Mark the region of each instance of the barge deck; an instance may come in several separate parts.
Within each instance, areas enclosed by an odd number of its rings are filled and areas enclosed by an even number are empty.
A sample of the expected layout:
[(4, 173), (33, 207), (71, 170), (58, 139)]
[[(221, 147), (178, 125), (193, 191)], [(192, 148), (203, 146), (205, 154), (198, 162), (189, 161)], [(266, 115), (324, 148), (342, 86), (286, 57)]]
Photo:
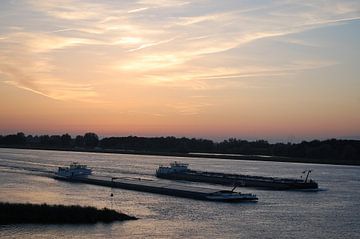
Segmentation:
[[(185, 185), (169, 182), (163, 182), (156, 180), (152, 180), (137, 178), (121, 178), (109, 177), (90, 175), (85, 177), (81, 176), (67, 177), (57, 175), (53, 175), (55, 179), (60, 180), (77, 183), (83, 183), (124, 189), (159, 194), (193, 199), (202, 200), (213, 201), (209, 195), (213, 195), (215, 193), (220, 191), (215, 189)], [(257, 197), (252, 194), (247, 194), (235, 193), (238, 195), (244, 195), (244, 197), (237, 201), (256, 201)], [(250, 195), (253, 197), (245, 197)]]
[(312, 179), (308, 179), (311, 170), (307, 170), (302, 173), (307, 173), (305, 180), (299, 179), (272, 177), (257, 176), (237, 174), (233, 174), (213, 172), (200, 171), (190, 170), (187, 164), (175, 162), (170, 164), (170, 167), (164, 166), (160, 166), (156, 173), (156, 177), (172, 180), (182, 180), (196, 182), (200, 182), (230, 186), (252, 187), (259, 188), (279, 190), (304, 189), (318, 189), (318, 184), (314, 181)]

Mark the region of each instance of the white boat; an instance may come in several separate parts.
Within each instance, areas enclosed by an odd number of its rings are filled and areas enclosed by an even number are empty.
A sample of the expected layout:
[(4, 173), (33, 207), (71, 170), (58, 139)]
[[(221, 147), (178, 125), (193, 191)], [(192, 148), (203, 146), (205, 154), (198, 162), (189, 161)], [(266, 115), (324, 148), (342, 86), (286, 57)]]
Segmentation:
[(156, 172), (157, 177), (158, 176), (162, 175), (166, 175), (176, 173), (182, 173), (188, 171), (188, 164), (184, 163), (180, 163), (176, 161), (172, 163), (170, 163), (170, 167), (168, 166), (159, 166), (159, 167)]
[(59, 167), (57, 172), (56, 174), (57, 176), (66, 177), (75, 177), (91, 175), (92, 174), (92, 170), (89, 168), (87, 168), (87, 165), (76, 163), (78, 162), (72, 162), (69, 167)]
[(241, 193), (228, 190), (221, 190), (223, 191), (218, 191), (210, 194), (206, 196), (207, 199), (215, 201), (235, 202), (246, 201), (257, 201), (258, 199), (256, 195), (248, 193), (246, 194)]

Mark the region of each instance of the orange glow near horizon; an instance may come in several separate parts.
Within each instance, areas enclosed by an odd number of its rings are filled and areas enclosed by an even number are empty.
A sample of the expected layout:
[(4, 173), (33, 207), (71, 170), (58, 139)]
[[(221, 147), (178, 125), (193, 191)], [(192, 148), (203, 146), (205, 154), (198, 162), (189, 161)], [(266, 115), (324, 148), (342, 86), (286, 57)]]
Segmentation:
[(24, 2), (4, 1), (0, 2), (2, 17), (0, 29), (0, 134), (22, 132), (31, 134), (60, 133), (80, 134), (90, 131), (105, 136), (135, 135), (154, 136), (168, 135), (211, 138), (216, 139), (234, 137), (242, 138), (287, 139), (346, 137), (360, 137), (360, 114), (359, 47), (360, 4), (352, 1), (335, 1), (331, 8), (325, 3), (268, 3), (260, 6), (256, 3), (232, 1), (225, 5), (217, 1), (185, 2), (180, 0), (103, 2), (59, 0), (48, 2), (37, 0), (24, 0)]

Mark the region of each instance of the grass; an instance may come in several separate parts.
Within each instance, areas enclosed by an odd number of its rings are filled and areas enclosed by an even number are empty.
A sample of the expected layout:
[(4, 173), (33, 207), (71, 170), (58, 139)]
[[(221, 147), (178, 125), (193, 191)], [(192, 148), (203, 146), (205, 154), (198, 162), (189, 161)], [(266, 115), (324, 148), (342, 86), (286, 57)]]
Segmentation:
[(8, 203), (0, 202), (0, 225), (7, 224), (29, 223), (50, 224), (88, 224), (100, 222), (108, 223), (116, 221), (133, 220), (137, 219), (137, 218), (105, 208), (101, 209), (98, 209), (94, 207), (84, 207), (76, 205), (71, 206), (59, 205), (37, 204), (32, 204), (28, 203), (24, 204), (18, 203)]

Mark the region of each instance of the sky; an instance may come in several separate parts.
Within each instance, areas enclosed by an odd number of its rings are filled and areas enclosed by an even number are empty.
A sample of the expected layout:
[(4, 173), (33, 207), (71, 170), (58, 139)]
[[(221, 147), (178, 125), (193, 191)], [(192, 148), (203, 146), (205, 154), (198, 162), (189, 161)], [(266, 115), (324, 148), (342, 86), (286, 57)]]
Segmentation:
[(357, 138), (360, 134), (360, 1), (334, 0), (303, 1), (281, 0), (276, 1), (160, 0), (117, 1), (113, 0), (51, 0), (0, 0), (0, 134), (23, 132), (27, 134), (54, 134), (69, 133), (73, 135), (94, 132), (101, 136), (165, 136), (169, 135), (201, 138), (222, 139), (233, 137), (247, 139), (265, 139), (275, 141), (295, 141), (304, 139)]

